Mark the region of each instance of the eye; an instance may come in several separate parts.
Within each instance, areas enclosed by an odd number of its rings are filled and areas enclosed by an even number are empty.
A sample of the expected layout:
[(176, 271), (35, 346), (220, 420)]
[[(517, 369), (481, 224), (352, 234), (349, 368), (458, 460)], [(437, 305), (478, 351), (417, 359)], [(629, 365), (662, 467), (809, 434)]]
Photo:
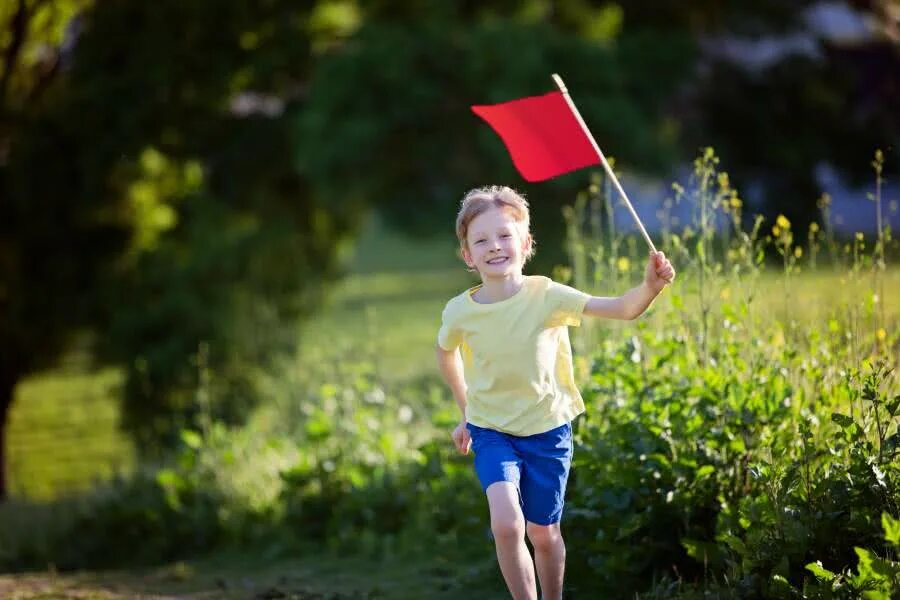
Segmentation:
[(507, 233), (501, 235), (501, 238), (508, 238), (512, 237), (511, 234)]
[(479, 239), (474, 242), (476, 244), (480, 244), (486, 241), (484, 240), (486, 239)]

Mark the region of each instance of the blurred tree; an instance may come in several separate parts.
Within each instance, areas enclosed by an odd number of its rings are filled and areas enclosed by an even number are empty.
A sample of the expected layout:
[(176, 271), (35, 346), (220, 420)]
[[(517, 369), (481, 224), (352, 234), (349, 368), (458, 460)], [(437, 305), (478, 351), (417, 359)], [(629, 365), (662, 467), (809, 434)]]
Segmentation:
[(322, 204), (315, 199), (292, 163), (297, 141), (288, 125), (302, 105), (310, 59), (308, 7), (287, 0), (250, 6), (243, 2), (160, 2), (149, 4), (112, 0), (98, 4), (25, 1), (3, 7), (5, 69), (0, 82), (0, 189), (4, 212), (0, 224), (0, 416), (5, 424), (16, 382), (27, 373), (53, 364), (75, 332), (95, 329), (97, 357), (126, 364), (125, 424), (145, 453), (158, 449), (198, 412), (197, 391), (205, 369), (209, 385), (227, 388), (232, 394), (211, 394), (210, 412), (236, 421), (251, 401), (248, 370), (295, 341), (294, 320), (316, 303), (321, 282), (336, 275), (341, 245), (359, 216), (350, 204)]
[(0, 4), (0, 47), (3, 51), (0, 66), (0, 500), (5, 496), (4, 458), (6, 425), (16, 382), (26, 373), (51, 365), (68, 342), (72, 332), (90, 320), (88, 307), (82, 292), (94, 286), (104, 265), (125, 244), (126, 232), (101, 218), (96, 200), (89, 191), (96, 190), (81, 169), (80, 141), (60, 108), (59, 96), (66, 94), (65, 68), (70, 56), (73, 17), (90, 7), (88, 1), (19, 0)]
[[(125, 424), (145, 454), (166, 448), (182, 428), (210, 415), (236, 423), (259, 396), (253, 388), (253, 370), (297, 343), (296, 320), (317, 304), (322, 284), (338, 274), (342, 244), (354, 230), (361, 215), (358, 204), (318, 198), (292, 160), (302, 142), (289, 125), (305, 106), (313, 42), (322, 43), (341, 32), (318, 31), (308, 6), (287, 0), (255, 4), (214, 1), (187, 3), (174, 1), (146, 4), (110, 1), (97, 6), (86, 18), (74, 72), (82, 90), (89, 90), (77, 112), (98, 116), (93, 128), (104, 130), (117, 157), (102, 171), (110, 174), (111, 193), (129, 199), (125, 219), (135, 224), (136, 235), (113, 273), (107, 304), (115, 307), (110, 328), (98, 345), (104, 357), (126, 362)], [(111, 111), (107, 98), (116, 98)]]
[(780, 212), (788, 216), (797, 231), (804, 232), (811, 221), (819, 218), (816, 204), (820, 191), (815, 169), (825, 163), (841, 172), (852, 184), (861, 185), (873, 180), (869, 162), (876, 147), (888, 149), (886, 170), (893, 172), (900, 168), (900, 155), (890, 151), (900, 139), (900, 38), (889, 34), (887, 2), (858, 1), (851, 3), (802, 1), (797, 3), (741, 1), (706, 11), (707, 18), (695, 20), (694, 33), (703, 43), (696, 76), (681, 102), (681, 116), (687, 125), (684, 141), (686, 148), (714, 145), (739, 189), (757, 191), (750, 197), (754, 210), (773, 217)]
[[(411, 2), (327, 3), (321, 5), (352, 7), (353, 24), (342, 37), (317, 46), (308, 107), (298, 115), (298, 129), (307, 142), (297, 160), (316, 191), (328, 198), (369, 197), (402, 229), (427, 235), (449, 229), (455, 203), (468, 186), (508, 181), (533, 197), (538, 239), (545, 241), (537, 259), (559, 260), (559, 199), (566, 201), (587, 181), (583, 172), (535, 186), (524, 183), (512, 168), (497, 137), (467, 111), (470, 104), (498, 101), (552, 90), (548, 73), (561, 72), (601, 147), (629, 170), (667, 176), (672, 165), (691, 160), (699, 146), (715, 145), (740, 189), (759, 189), (755, 208), (770, 214), (787, 211), (800, 229), (814, 216), (817, 187), (814, 168), (825, 160), (857, 181), (868, 175), (868, 159), (875, 146), (887, 147), (897, 140), (898, 66), (897, 42), (883, 36), (848, 45), (837, 33), (824, 33), (836, 19), (839, 30), (878, 13), (886, 22), (884, 2), (855, 2), (860, 14), (851, 11), (822, 19), (822, 11), (836, 10), (835, 3), (738, 0), (734, 2), (589, 2), (585, 0), (534, 1), (526, 2), (457, 3)], [(331, 17), (348, 15), (335, 10)]]
[(410, 232), (428, 236), (439, 230), (451, 240), (456, 204), (468, 188), (493, 183), (510, 183), (532, 198), (534, 228), (541, 247), (536, 264), (544, 269), (563, 259), (561, 205), (587, 184), (587, 173), (581, 172), (538, 185), (527, 185), (514, 170), (499, 138), (469, 111), (469, 106), (555, 90), (550, 74), (559, 71), (602, 149), (641, 170), (662, 174), (677, 156), (677, 136), (661, 113), (667, 100), (688, 75), (695, 49), (685, 30), (644, 29), (637, 25), (626, 36), (621, 30), (622, 11), (614, 3), (595, 7), (586, 2), (404, 3), (368, 3), (359, 27), (349, 38), (321, 47), (312, 75), (307, 106), (297, 117), (297, 130), (304, 141), (296, 161), (318, 196), (331, 199), (366, 198), (383, 210), (394, 224)]

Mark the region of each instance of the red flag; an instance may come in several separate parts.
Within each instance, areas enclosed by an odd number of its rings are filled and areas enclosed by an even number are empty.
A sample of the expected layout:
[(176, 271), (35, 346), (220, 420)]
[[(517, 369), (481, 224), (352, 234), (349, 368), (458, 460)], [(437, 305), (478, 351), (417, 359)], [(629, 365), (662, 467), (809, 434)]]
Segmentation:
[(533, 182), (545, 180), (590, 165), (600, 164), (600, 158), (562, 93), (557, 91), (538, 96), (528, 97), (492, 105), (477, 105), (470, 108), (490, 125), (505, 143), (514, 164), (525, 180)]

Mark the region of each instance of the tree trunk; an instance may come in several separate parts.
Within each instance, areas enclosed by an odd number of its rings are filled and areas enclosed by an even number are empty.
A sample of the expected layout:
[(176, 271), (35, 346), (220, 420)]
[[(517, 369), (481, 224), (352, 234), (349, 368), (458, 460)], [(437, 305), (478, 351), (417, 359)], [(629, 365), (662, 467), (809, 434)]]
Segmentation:
[(0, 504), (8, 498), (7, 487), (6, 470), (7, 466), (6, 453), (8, 416), (12, 405), (13, 395), (15, 385), (14, 381), (8, 381), (4, 380), (0, 382)]

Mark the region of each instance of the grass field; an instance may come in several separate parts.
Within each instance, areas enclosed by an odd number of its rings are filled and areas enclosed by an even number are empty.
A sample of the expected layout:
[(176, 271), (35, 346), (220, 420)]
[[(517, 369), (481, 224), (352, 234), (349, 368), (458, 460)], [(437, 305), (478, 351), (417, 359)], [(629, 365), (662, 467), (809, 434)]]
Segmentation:
[[(386, 231), (376, 222), (363, 236), (349, 275), (335, 287), (322, 311), (302, 327), (300, 351), (330, 358), (360, 356), (373, 357), (380, 378), (391, 382), (427, 374), (437, 375), (432, 349), (443, 305), (448, 299), (476, 281), (455, 257), (453, 245), (438, 241), (411, 240)], [(133, 453), (129, 440), (117, 430), (119, 411), (116, 400), (122, 376), (114, 367), (88, 371), (82, 361), (71, 361), (54, 371), (33, 376), (19, 384), (9, 423), (8, 471), (12, 495), (19, 498), (48, 499), (90, 487), (95, 480), (108, 478), (116, 471), (126, 472), (133, 467)], [(760, 312), (787, 322), (786, 313), (800, 323), (827, 318), (836, 310), (872, 303), (871, 278), (863, 274), (858, 281), (849, 281), (847, 274), (821, 270), (792, 276), (787, 292), (780, 272), (765, 272), (758, 285)], [(900, 311), (900, 269), (888, 269), (885, 278), (885, 293), (876, 302), (883, 303), (888, 322), (896, 325)], [(596, 290), (600, 294), (618, 295), (639, 281), (633, 272), (630, 283), (617, 290)], [(631, 327), (629, 323), (596, 323), (594, 327)], [(687, 292), (686, 303), (690, 305), (693, 296)], [(657, 302), (668, 302), (665, 295)]]
[[(430, 350), (444, 302), (474, 281), (454, 256), (453, 240), (412, 240), (390, 232), (375, 219), (361, 237), (348, 276), (334, 288), (323, 311), (302, 327), (300, 353), (322, 353), (330, 357), (363, 353), (378, 357), (379, 376), (392, 380), (436, 372)], [(43, 500), (89, 488), (95, 480), (109, 478), (114, 472), (128, 472), (133, 466), (134, 456), (130, 441), (118, 431), (119, 410), (117, 399), (123, 375), (117, 368), (91, 369), (87, 358), (74, 355), (63, 360), (57, 369), (28, 377), (17, 386), (8, 425), (8, 482), (13, 498)]]

